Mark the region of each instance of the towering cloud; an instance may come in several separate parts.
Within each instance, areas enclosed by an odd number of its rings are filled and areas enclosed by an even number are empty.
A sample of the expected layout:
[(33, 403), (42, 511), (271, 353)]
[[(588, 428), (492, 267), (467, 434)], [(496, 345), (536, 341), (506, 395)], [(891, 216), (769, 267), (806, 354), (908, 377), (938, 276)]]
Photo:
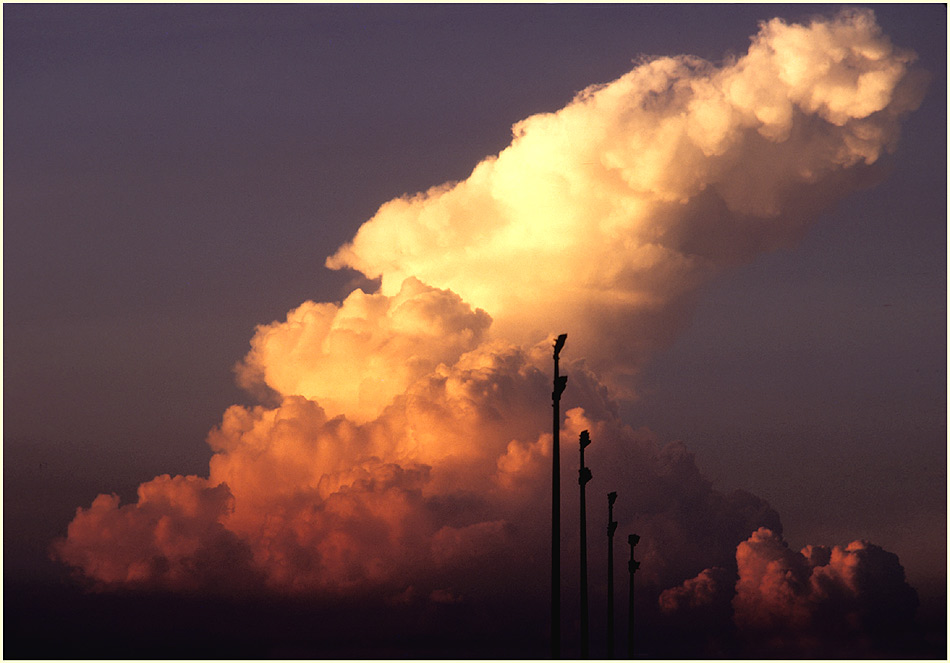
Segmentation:
[(521, 342), (561, 327), (572, 330), (572, 347), (600, 372), (635, 371), (653, 349), (668, 343), (684, 320), (697, 287), (721, 269), (797, 239), (817, 211), (856, 186), (882, 154), (896, 147), (899, 116), (917, 105), (921, 92), (916, 78), (907, 74), (914, 55), (894, 48), (867, 11), (854, 10), (804, 27), (776, 19), (762, 25), (747, 54), (720, 67), (687, 55), (649, 60), (612, 83), (590, 86), (560, 111), (532, 116), (514, 125), (512, 145), (477, 165), (468, 179), (388, 202), (326, 263), (333, 268), (352, 267), (372, 278), (382, 277), (382, 293), (394, 295), (408, 276), (449, 289), (494, 317), (493, 333)]
[[(713, 490), (681, 443), (660, 445), (650, 433), (621, 423), (614, 399), (630, 395), (631, 381), (651, 351), (671, 341), (702, 284), (719, 271), (798, 238), (822, 207), (865, 181), (878, 158), (896, 145), (899, 118), (921, 100), (921, 81), (909, 68), (914, 56), (893, 47), (867, 11), (845, 11), (832, 19), (791, 26), (777, 19), (762, 25), (747, 54), (719, 66), (687, 56), (645, 61), (616, 81), (583, 90), (566, 108), (517, 122), (510, 147), (478, 164), (468, 179), (388, 202), (326, 264), (382, 279), (379, 292), (355, 291), (340, 304), (306, 302), (279, 321), (259, 327), (238, 373), (242, 386), (270, 393), (272, 406), (231, 407), (207, 439), (214, 452), (207, 477), (159, 477), (140, 486), (137, 504), (120, 505), (117, 497), (103, 495), (77, 514), (54, 554), (98, 585), (208, 590), (225, 586), (293, 593), (361, 594), (451, 603), (511, 590), (540, 593), (545, 577), (550, 460), (550, 346), (554, 332), (570, 331), (562, 443), (572, 447), (581, 429), (592, 433), (588, 462), (603, 485), (623, 490), (622, 526), (642, 533), (643, 579), (652, 593), (687, 583), (662, 595), (659, 605), (670, 615), (735, 590), (735, 622), (768, 629), (808, 622), (817, 594), (878, 599), (861, 584), (866, 563), (893, 570), (897, 560), (878, 548), (809, 549), (809, 561), (776, 551), (779, 517), (763, 500), (741, 491), (726, 495)], [(784, 560), (811, 588), (779, 602), (770, 554)], [(738, 545), (738, 583), (733, 589), (725, 570), (735, 565)]]

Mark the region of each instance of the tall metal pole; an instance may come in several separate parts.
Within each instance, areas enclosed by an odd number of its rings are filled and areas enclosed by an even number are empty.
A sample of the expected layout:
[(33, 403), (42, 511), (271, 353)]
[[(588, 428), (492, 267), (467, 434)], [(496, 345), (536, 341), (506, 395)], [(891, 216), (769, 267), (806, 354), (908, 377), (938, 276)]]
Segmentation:
[(638, 544), (640, 537), (635, 534), (630, 534), (628, 537), (631, 553), (630, 560), (628, 565), (630, 578), (629, 597), (629, 612), (628, 635), (628, 658), (634, 659), (634, 576), (641, 563), (634, 560), (634, 547)]
[(590, 469), (585, 466), (584, 449), (592, 443), (588, 431), (584, 430), (579, 435), (580, 455), (579, 483), (580, 487), (580, 577), (581, 599), (581, 658), (585, 659), (589, 658), (589, 619), (588, 586), (587, 543), (586, 534), (586, 484), (591, 480), (592, 476)]
[(613, 659), (615, 655), (614, 614), (614, 578), (613, 545), (614, 536), (618, 523), (613, 520), (612, 509), (617, 497), (617, 492), (611, 492), (607, 494), (608, 500), (608, 525), (607, 529), (608, 543), (607, 592), (607, 655), (608, 659)]
[(554, 366), (554, 374), (552, 398), (553, 404), (552, 493), (552, 555), (551, 578), (551, 653), (552, 659), (559, 659), (561, 654), (560, 631), (560, 481), (559, 454), (559, 428), (560, 424), (559, 405), (560, 397), (567, 384), (567, 376), (559, 376), (559, 354), (565, 343), (567, 334), (561, 334), (556, 339), (553, 352)]

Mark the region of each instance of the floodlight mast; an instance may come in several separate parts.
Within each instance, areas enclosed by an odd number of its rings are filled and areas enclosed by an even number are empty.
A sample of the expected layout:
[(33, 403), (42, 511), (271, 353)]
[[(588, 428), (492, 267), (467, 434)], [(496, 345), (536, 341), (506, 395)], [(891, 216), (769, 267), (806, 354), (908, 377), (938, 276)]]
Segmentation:
[(636, 534), (629, 534), (628, 541), (630, 545), (630, 560), (628, 565), (630, 581), (629, 593), (628, 634), (628, 658), (634, 659), (634, 576), (640, 565), (640, 563), (634, 559), (634, 548), (640, 542), (640, 537)]
[(613, 519), (613, 506), (617, 497), (617, 492), (608, 492), (608, 523), (607, 532), (608, 538), (607, 583), (607, 659), (614, 659), (615, 638), (614, 631), (614, 578), (613, 547), (614, 535), (618, 525)]
[(560, 628), (560, 481), (559, 454), (559, 429), (560, 425), (559, 402), (567, 382), (567, 376), (559, 376), (559, 354), (565, 343), (567, 334), (558, 335), (553, 348), (554, 374), (552, 397), (553, 414), (552, 477), (552, 542), (551, 591), (551, 657), (558, 660), (561, 655)]
[(579, 484), (580, 488), (580, 567), (581, 609), (580, 621), (581, 627), (581, 659), (589, 659), (589, 618), (588, 585), (587, 544), (586, 533), (586, 484), (592, 479), (592, 472), (585, 466), (584, 449), (591, 444), (589, 431), (585, 430), (580, 433), (579, 440), (580, 454)]

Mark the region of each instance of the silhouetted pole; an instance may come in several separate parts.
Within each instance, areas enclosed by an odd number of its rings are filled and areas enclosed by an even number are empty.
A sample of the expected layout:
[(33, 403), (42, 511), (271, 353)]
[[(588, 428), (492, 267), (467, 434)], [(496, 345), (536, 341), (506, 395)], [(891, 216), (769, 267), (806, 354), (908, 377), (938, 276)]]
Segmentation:
[(579, 480), (580, 490), (580, 568), (581, 606), (581, 657), (585, 659), (589, 657), (589, 621), (587, 557), (586, 522), (586, 485), (592, 478), (591, 471), (585, 466), (584, 449), (592, 443), (588, 431), (584, 430), (579, 434), (580, 458)]
[(567, 376), (559, 376), (559, 354), (565, 343), (567, 334), (561, 334), (556, 339), (553, 352), (554, 366), (554, 376), (552, 397), (553, 405), (552, 494), (552, 555), (551, 578), (551, 656), (555, 659), (560, 658), (560, 495), (559, 444), (559, 428), (560, 424), (559, 407), (560, 397), (566, 386)]
[(629, 597), (629, 613), (628, 636), (628, 658), (634, 659), (634, 576), (641, 563), (634, 560), (634, 547), (638, 544), (640, 537), (635, 534), (630, 534), (627, 539), (630, 544), (631, 553), (630, 560), (628, 565), (630, 578)]
[(608, 500), (608, 525), (607, 529), (608, 541), (607, 594), (607, 656), (610, 660), (614, 658), (615, 637), (614, 632), (614, 576), (613, 553), (613, 542), (614, 536), (618, 523), (613, 520), (612, 509), (617, 497), (617, 492), (611, 492), (607, 494)]

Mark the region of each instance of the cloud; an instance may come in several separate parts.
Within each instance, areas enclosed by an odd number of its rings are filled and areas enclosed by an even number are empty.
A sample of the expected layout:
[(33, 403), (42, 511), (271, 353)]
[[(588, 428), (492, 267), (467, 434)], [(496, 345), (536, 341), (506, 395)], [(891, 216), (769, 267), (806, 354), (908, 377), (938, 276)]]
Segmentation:
[(857, 646), (872, 650), (875, 638), (909, 629), (918, 603), (916, 592), (906, 583), (903, 569), (896, 555), (866, 541), (855, 541), (844, 547), (807, 546), (797, 553), (788, 549), (781, 537), (764, 528), (758, 530), (736, 550), (739, 577), (733, 602), (736, 624), (743, 631), (768, 644), (769, 648), (799, 648), (806, 652), (824, 646), (844, 645), (843, 650), (855, 655)]
[[(511, 345), (486, 343), (416, 380), (374, 419), (361, 424), (342, 416), (330, 417), (317, 402), (297, 395), (285, 396), (278, 407), (231, 407), (207, 440), (213, 451), (208, 477), (160, 477), (140, 487), (138, 504), (120, 505), (117, 496), (100, 496), (89, 509), (79, 509), (66, 538), (56, 543), (56, 556), (103, 584), (170, 588), (189, 587), (197, 559), (214, 551), (225, 552), (219, 539), (233, 540), (268, 589), (283, 592), (401, 592), (413, 582), (422, 589), (453, 570), (473, 566), (473, 561), (509, 549), (517, 508), (508, 505), (540, 484), (550, 453), (550, 439), (538, 434), (548, 426), (547, 377), (533, 362), (536, 357)], [(429, 328), (438, 330), (448, 312), (420, 306), (415, 314)], [(220, 557), (221, 572), (244, 572)]]
[[(715, 491), (682, 443), (661, 444), (650, 432), (620, 422), (616, 399), (632, 395), (624, 375), (634, 375), (651, 352), (671, 342), (703, 283), (722, 270), (798, 238), (819, 209), (857, 187), (897, 139), (899, 116), (919, 103), (920, 87), (908, 68), (914, 57), (891, 46), (868, 11), (849, 11), (806, 26), (765, 22), (746, 55), (717, 66), (685, 55), (645, 61), (618, 80), (584, 90), (564, 109), (519, 121), (510, 147), (478, 164), (468, 179), (388, 202), (326, 264), (382, 279), (379, 292), (356, 290), (340, 303), (304, 302), (283, 320), (258, 327), (236, 374), (245, 388), (270, 394), (262, 406), (231, 406), (207, 439), (213, 453), (207, 478), (164, 475), (142, 485), (134, 505), (103, 494), (77, 514), (53, 554), (98, 585), (208, 591), (223, 586), (282, 593), (384, 597), (389, 603), (451, 605), (501, 595), (544, 602), (550, 516), (551, 343), (555, 333), (570, 331), (562, 368), (570, 377), (560, 435), (563, 457), (572, 459), (578, 433), (590, 430), (591, 491), (618, 490), (617, 515), (623, 529), (641, 534), (639, 574), (655, 611), (720, 614), (723, 592), (733, 591), (736, 626), (769, 637), (781, 624), (799, 634), (816, 629), (829, 606), (844, 606), (835, 624), (861, 630), (895, 615), (861, 607), (879, 591), (906, 599), (895, 556), (867, 543), (794, 555), (780, 545), (781, 520), (765, 501), (744, 491)], [(577, 513), (577, 491), (564, 490), (562, 514)], [(562, 466), (562, 485), (575, 485), (575, 470), (567, 459)], [(576, 551), (578, 534), (565, 526), (563, 550)], [(731, 587), (725, 576), (735, 567), (739, 582)]]
[(226, 484), (213, 485), (203, 478), (162, 475), (139, 486), (137, 504), (121, 506), (117, 495), (99, 495), (88, 509), (77, 509), (76, 516), (69, 526), (67, 536), (54, 544), (55, 555), (64, 562), (80, 570), (99, 587), (119, 586), (169, 589), (179, 591), (209, 590), (225, 593), (253, 588), (260, 579), (260, 572), (252, 565), (249, 547), (241, 538), (222, 524), (221, 519), (233, 508), (234, 500)]
[[(160, 477), (142, 486), (137, 504), (120, 505), (116, 496), (100, 496), (89, 509), (79, 510), (66, 538), (56, 545), (59, 557), (105, 584), (176, 587), (197, 581), (196, 559), (218, 552), (236, 555), (221, 542), (222, 537), (237, 547), (264, 585), (273, 591), (345, 593), (372, 591), (397, 596), (411, 586), (435, 596), (469, 596), (484, 590), (486, 577), (522, 577), (547, 559), (551, 449), (549, 383), (547, 346), (528, 349), (497, 341), (482, 344), (416, 381), (374, 420), (358, 424), (343, 416), (329, 417), (319, 404), (301, 396), (287, 396), (276, 408), (231, 406), (207, 440), (214, 451), (208, 477)], [(580, 430), (589, 429), (595, 441), (588, 453), (598, 485), (631, 485), (621, 498), (626, 505), (625, 524), (636, 523), (645, 538), (646, 579), (654, 583), (678, 582), (711, 558), (726, 558), (748, 531), (763, 524), (780, 528), (777, 515), (755, 496), (725, 496), (713, 490), (682, 444), (660, 445), (651, 434), (625, 427), (593, 375), (580, 364), (565, 363), (577, 386), (561, 432), (564, 457), (571, 458)], [(564, 496), (564, 512), (576, 511), (576, 494)], [(219, 569), (242, 571), (221, 558)], [(611, 456), (623, 458), (621, 465), (607, 467)], [(564, 482), (575, 472), (566, 460)], [(489, 559), (496, 560), (490, 573), (483, 568)], [(565, 548), (576, 533), (566, 533)]]
[[(659, 597), (660, 608), (666, 617), (695, 626), (716, 624), (721, 634), (725, 620), (731, 620), (747, 655), (799, 657), (879, 656), (892, 652), (888, 649), (903, 637), (912, 637), (914, 615), (918, 604), (916, 591), (907, 584), (903, 569), (896, 555), (866, 541), (855, 541), (845, 546), (830, 547), (809, 545), (797, 552), (790, 549), (779, 534), (763, 526), (736, 547), (734, 570), (709, 568), (678, 586), (665, 590)], [(718, 632), (708, 628), (707, 635)]]
[(870, 178), (869, 167), (897, 145), (899, 116), (919, 104), (923, 86), (910, 67), (914, 54), (894, 48), (867, 10), (847, 10), (830, 19), (797, 26), (775, 19), (762, 25), (747, 54), (718, 66), (687, 55), (648, 60), (614, 82), (589, 87), (558, 112), (534, 115), (514, 125), (511, 145), (478, 164), (466, 180), (386, 202), (349, 242), (326, 261), (331, 268), (352, 268), (381, 281), (382, 293), (395, 294), (407, 276), (448, 289), (493, 315), (492, 332), (519, 343), (562, 328), (572, 330), (572, 349), (602, 375), (635, 372), (654, 349), (666, 345), (684, 323), (699, 286), (726, 267), (751, 260), (758, 253), (796, 241), (819, 212)]
[(665, 590), (659, 597), (660, 610), (666, 615), (670, 615), (684, 612), (696, 612), (714, 607), (723, 602), (723, 596), (728, 601), (733, 593), (732, 588), (735, 583), (735, 576), (727, 570), (719, 567), (712, 567), (704, 570), (695, 577), (684, 581), (682, 585)]
[(377, 416), (393, 397), (403, 392), (411, 381), (428, 373), (444, 362), (453, 362), (464, 352), (478, 345), (492, 320), (483, 310), (473, 310), (453, 293), (428, 286), (410, 276), (394, 295), (368, 294), (357, 288), (340, 304), (306, 302), (287, 314), (286, 321), (259, 326), (251, 342), (251, 351), (237, 369), (239, 382), (250, 391), (264, 386), (284, 396), (298, 395), (317, 401), (332, 416), (345, 413), (351, 419), (363, 422)]

